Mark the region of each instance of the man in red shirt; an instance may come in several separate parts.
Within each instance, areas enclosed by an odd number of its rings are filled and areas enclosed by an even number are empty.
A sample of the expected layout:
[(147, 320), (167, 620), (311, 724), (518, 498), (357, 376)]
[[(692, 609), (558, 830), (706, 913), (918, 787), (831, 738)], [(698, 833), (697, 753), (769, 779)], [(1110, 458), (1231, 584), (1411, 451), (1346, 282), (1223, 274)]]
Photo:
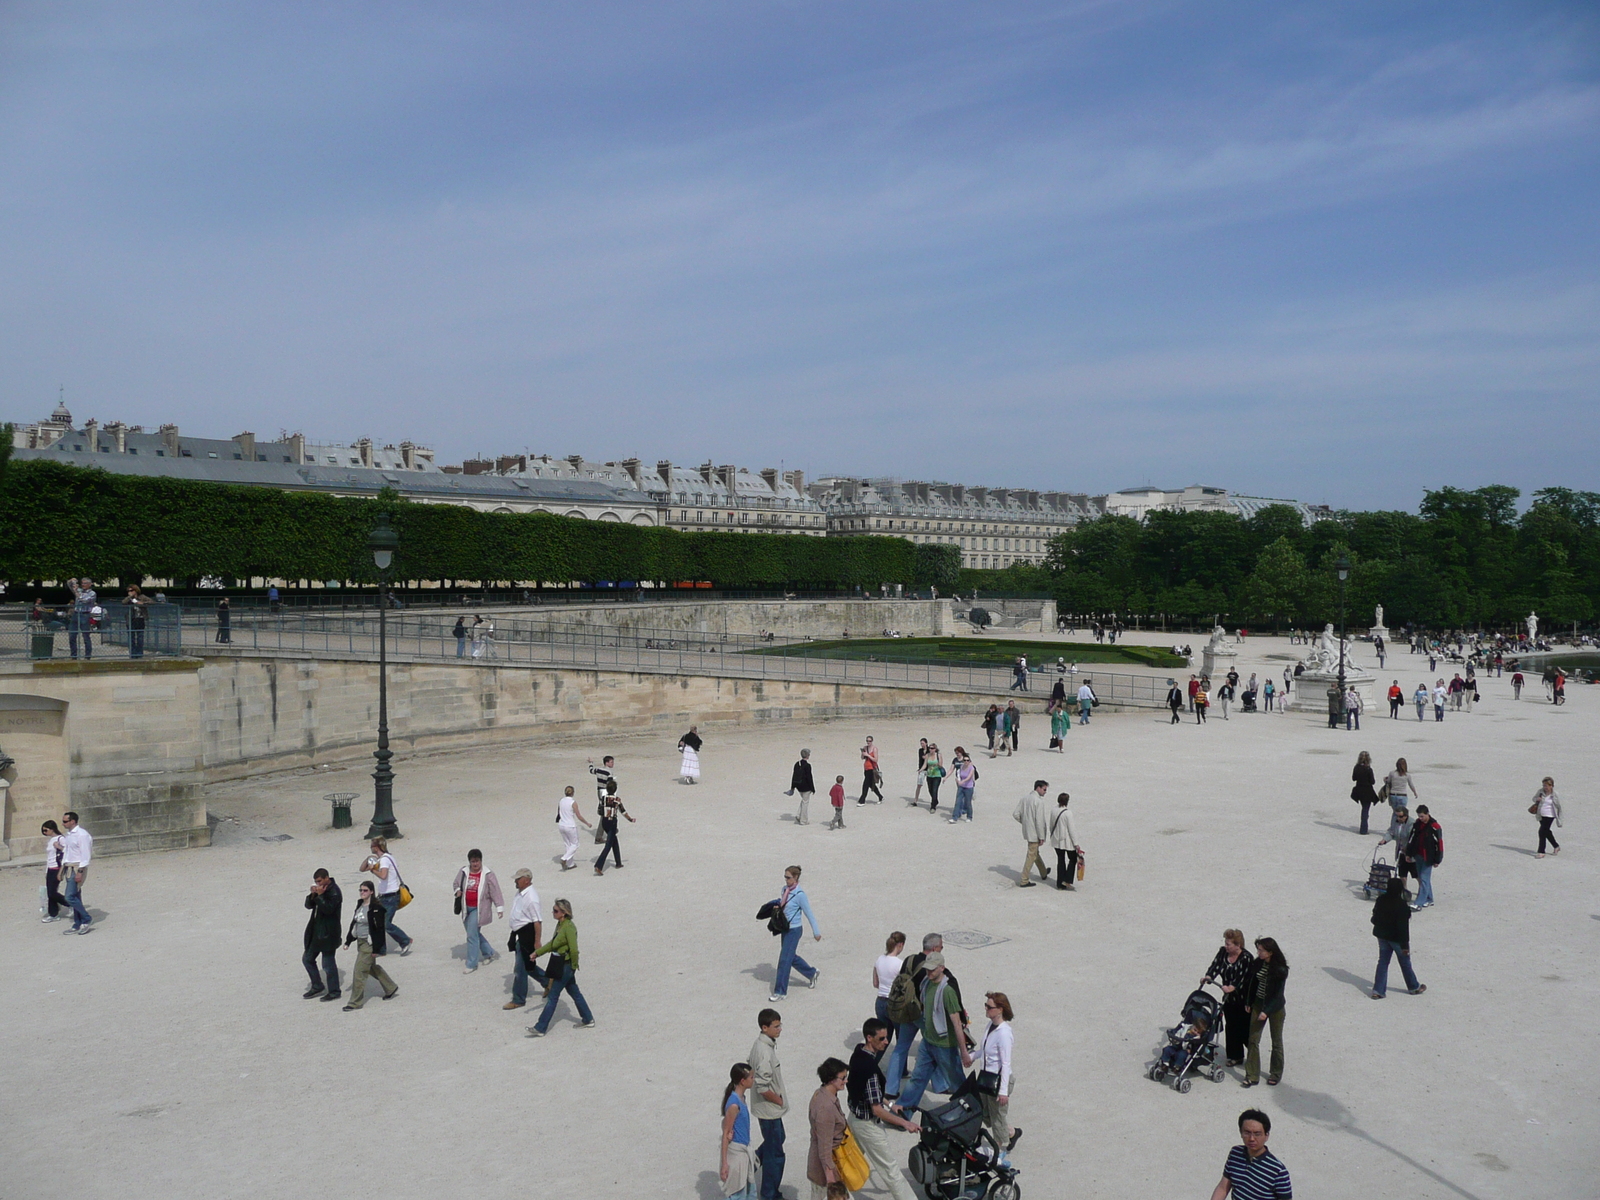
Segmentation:
[(1391, 710), (1391, 719), (1398, 719), (1398, 714), (1403, 702), (1403, 692), (1397, 680), (1394, 680), (1387, 694)]

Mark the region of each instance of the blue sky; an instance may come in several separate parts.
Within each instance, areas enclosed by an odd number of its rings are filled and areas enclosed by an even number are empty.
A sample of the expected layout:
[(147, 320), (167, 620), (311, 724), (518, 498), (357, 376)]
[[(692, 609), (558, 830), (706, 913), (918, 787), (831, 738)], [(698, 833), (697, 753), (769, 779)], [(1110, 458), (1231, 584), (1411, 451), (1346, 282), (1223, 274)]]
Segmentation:
[(421, 440), (448, 462), (479, 452), (660, 458), (1086, 491), (1199, 481), (1352, 508), (1414, 507), (1426, 486), (1600, 487), (1600, 205), (1600, 18), (1587, 3), (771, 3), (110, 4), (0, 3), (0, 416), (36, 420), (64, 386), (73, 413), (217, 436), (295, 428), (321, 439)]

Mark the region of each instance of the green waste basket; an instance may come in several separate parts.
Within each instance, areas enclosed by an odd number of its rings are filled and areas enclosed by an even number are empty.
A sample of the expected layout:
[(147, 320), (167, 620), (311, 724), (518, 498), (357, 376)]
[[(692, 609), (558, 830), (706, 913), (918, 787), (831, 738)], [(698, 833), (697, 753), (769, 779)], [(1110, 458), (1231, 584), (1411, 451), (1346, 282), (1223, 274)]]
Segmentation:
[(34, 632), (31, 636), (31, 642), (30, 657), (34, 659), (48, 659), (53, 657), (54, 639), (54, 634), (50, 632)]
[(332, 826), (337, 829), (352, 827), (351, 804), (357, 797), (357, 793), (334, 793), (324, 797), (332, 804)]

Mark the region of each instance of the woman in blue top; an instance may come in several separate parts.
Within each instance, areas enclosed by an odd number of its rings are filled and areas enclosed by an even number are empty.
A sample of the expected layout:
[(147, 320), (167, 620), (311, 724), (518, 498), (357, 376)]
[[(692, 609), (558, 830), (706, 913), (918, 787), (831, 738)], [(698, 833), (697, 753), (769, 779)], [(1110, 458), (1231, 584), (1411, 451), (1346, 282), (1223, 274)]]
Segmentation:
[(720, 1178), (723, 1196), (739, 1200), (752, 1200), (757, 1195), (756, 1178), (750, 1146), (750, 1117), (747, 1096), (754, 1075), (749, 1064), (740, 1062), (730, 1068), (730, 1081), (724, 1093), (721, 1143)]
[(781, 946), (775, 983), (768, 1002), (774, 1002), (786, 998), (792, 968), (808, 979), (810, 986), (815, 988), (821, 973), (798, 956), (797, 951), (803, 932), (802, 917), (810, 922), (815, 940), (820, 941), (822, 937), (805, 892), (798, 886), (802, 868), (798, 865), (790, 865), (784, 872), (785, 888), (776, 901), (789, 927), (781, 937)]

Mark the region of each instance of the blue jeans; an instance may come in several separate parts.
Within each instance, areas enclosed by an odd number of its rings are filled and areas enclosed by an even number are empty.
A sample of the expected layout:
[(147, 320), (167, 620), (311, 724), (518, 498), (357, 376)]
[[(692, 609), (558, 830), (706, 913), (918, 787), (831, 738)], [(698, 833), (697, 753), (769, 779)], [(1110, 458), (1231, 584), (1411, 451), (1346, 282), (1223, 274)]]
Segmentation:
[(576, 982), (576, 970), (569, 965), (561, 979), (551, 979), (550, 984), (550, 992), (535, 1027), (542, 1033), (547, 1030), (562, 992), (565, 990), (577, 1008), (581, 1021), (587, 1024), (593, 1022), (593, 1016)]
[(1431, 883), (1431, 877), (1432, 865), (1418, 860), (1415, 865), (1418, 882), (1418, 893), (1416, 903), (1418, 907), (1433, 903), (1434, 898)]
[(1080, 709), (1080, 725), (1086, 725), (1090, 722), (1091, 704), (1083, 704)]
[(81, 632), (85, 659), (92, 658), (92, 638), (91, 627), (88, 616), (80, 617), (74, 614), (69, 620), (68, 624), (70, 653), (72, 658), (78, 658), (78, 640)]
[(466, 909), (463, 915), (463, 922), (467, 936), (467, 968), (474, 969), (479, 965), (480, 959), (489, 960), (495, 956), (491, 946), (479, 928), (478, 910), (475, 906)]
[(1398, 957), (1403, 976), (1408, 990), (1415, 992), (1419, 985), (1413, 970), (1409, 954), (1399, 943), (1389, 940), (1379, 939), (1380, 955), (1372, 991), (1381, 996), (1386, 994), (1388, 973), (1391, 957)]
[(76, 871), (67, 871), (66, 876), (64, 894), (66, 901), (73, 911), (74, 915), (72, 928), (76, 929), (91, 924), (92, 920), (83, 905)]
[[(334, 949), (319, 950), (315, 948), (309, 948), (303, 953), (302, 962), (306, 969), (313, 989), (318, 991), (324, 987), (323, 973), (327, 979), (326, 990), (337, 994), (340, 990), (339, 975)], [(320, 954), (322, 965), (322, 974), (318, 972), (317, 959)]]
[(785, 1132), (782, 1119), (758, 1118), (762, 1139), (756, 1153), (757, 1162), (760, 1168), (760, 1195), (763, 1200), (779, 1200), (781, 1182), (786, 1159), (784, 1148)]
[(514, 953), (514, 974), (512, 998), (516, 1004), (526, 1004), (528, 993), (528, 982), (530, 975), (543, 986), (547, 981), (547, 975), (534, 963), (530, 964), (526, 962), (521, 951), (517, 949)]
[(972, 817), (972, 801), (974, 788), (969, 787), (965, 788), (958, 786), (956, 790), (956, 801), (952, 814), (952, 821), (962, 820), (963, 814), (969, 821)]
[(908, 1110), (915, 1108), (929, 1088), (947, 1095), (953, 1092), (959, 1085), (964, 1076), (958, 1051), (953, 1047), (941, 1047), (930, 1044), (926, 1038), (909, 1082), (900, 1094), (899, 1105)]
[(907, 1062), (912, 1044), (917, 1036), (920, 1026), (916, 1023), (902, 1023), (895, 1026), (896, 1033), (895, 1040), (890, 1052), (890, 1059), (886, 1074), (885, 1095), (898, 1095), (903, 1081), (906, 1077)]
[(378, 897), (380, 905), (384, 908), (386, 915), (385, 927), (387, 939), (392, 940), (404, 948), (411, 944), (412, 938), (408, 935), (395, 924), (393, 919), (399, 905), (399, 895), (398, 890)]
[(779, 960), (773, 994), (779, 996), (786, 996), (789, 984), (791, 967), (809, 980), (815, 978), (817, 971), (798, 955), (797, 951), (804, 929), (798, 924), (782, 935)]
[(466, 647), (467, 639), (464, 634), (456, 637), (457, 649), (457, 657), (464, 657), (466, 653)]

